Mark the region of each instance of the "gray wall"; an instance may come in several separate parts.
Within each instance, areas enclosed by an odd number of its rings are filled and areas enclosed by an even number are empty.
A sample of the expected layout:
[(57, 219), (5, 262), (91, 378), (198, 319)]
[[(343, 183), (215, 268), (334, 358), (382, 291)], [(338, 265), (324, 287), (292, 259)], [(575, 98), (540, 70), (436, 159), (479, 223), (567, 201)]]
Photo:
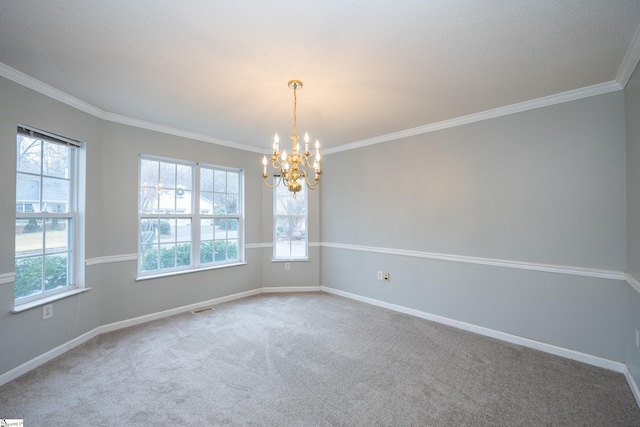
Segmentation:
[[(86, 184), (86, 259), (95, 261), (102, 257), (135, 254), (137, 250), (137, 195), (138, 155), (142, 153), (241, 168), (245, 169), (245, 243), (253, 244), (271, 241), (271, 235), (263, 233), (263, 203), (264, 193), (260, 170), (261, 155), (105, 121), (72, 108), (4, 78), (0, 78), (0, 140), (4, 141), (4, 155), (0, 157), (1, 198), (6, 201), (0, 207), (0, 274), (14, 272), (14, 248), (15, 186), (15, 146), (16, 124), (23, 123), (81, 140), (86, 142), (87, 169)], [(6, 372), (99, 326), (262, 287), (263, 265), (270, 265), (271, 248), (257, 248), (245, 250), (246, 265), (135, 282), (137, 261), (98, 263), (86, 267), (86, 285), (93, 289), (80, 295), (54, 302), (53, 318), (41, 321), (41, 309), (37, 308), (18, 314), (9, 313), (13, 306), (13, 283), (0, 284), (0, 340), (3, 344), (0, 373)], [(274, 268), (270, 273), (270, 286), (280, 286), (293, 276)], [(306, 277), (311, 283), (318, 285), (319, 264), (307, 263)], [(317, 207), (309, 220), (318, 223)], [(269, 253), (269, 262), (263, 262), (263, 253)], [(317, 228), (313, 238), (318, 239)]]
[[(326, 156), (324, 181), (321, 191), (321, 236), (323, 242), (432, 253), (624, 271), (626, 248), (624, 95), (621, 91)], [(626, 284), (622, 281), (435, 260), (337, 248), (323, 247), (321, 277), (325, 286), (618, 361), (624, 361), (624, 336)], [(389, 284), (375, 279), (378, 270), (391, 272)]]
[[(271, 263), (272, 192), (264, 188), (259, 174), (261, 155), (103, 121), (0, 77), (0, 133), (7, 155), (0, 157), (0, 175), (3, 201), (15, 199), (15, 124), (25, 123), (85, 141), (87, 158), (86, 259), (136, 253), (137, 156), (143, 153), (245, 168), (246, 243), (261, 246), (246, 250), (247, 265), (136, 282), (136, 261), (97, 264), (86, 267), (86, 282), (93, 290), (54, 303), (54, 318), (42, 322), (39, 308), (12, 315), (13, 284), (0, 284), (0, 342), (6, 343), (0, 363), (1, 374), (101, 325), (261, 287), (317, 286), (322, 285), (626, 363), (640, 383), (640, 357), (628, 340), (640, 325), (640, 294), (622, 281), (403, 256), (371, 252), (370, 247), (622, 271), (626, 269), (640, 279), (640, 197), (632, 190), (639, 187), (640, 173), (632, 167), (640, 162), (638, 71), (624, 92), (617, 92), (327, 156), (321, 190), (310, 194), (309, 241), (356, 245), (360, 250), (311, 246), (309, 262), (292, 263), (290, 272), (280, 263)], [(14, 206), (11, 201), (0, 206), (0, 274), (14, 271)], [(375, 280), (377, 270), (391, 272), (391, 283)], [(627, 150), (625, 175), (625, 98)]]
[[(637, 67), (625, 89), (626, 134), (627, 150), (626, 154), (627, 188), (627, 270), (636, 280), (640, 280), (640, 131), (640, 67)], [(626, 352), (626, 363), (637, 384), (640, 384), (640, 350), (635, 345), (635, 331), (640, 329), (640, 293), (629, 285), (627, 292), (627, 321), (625, 334)]]

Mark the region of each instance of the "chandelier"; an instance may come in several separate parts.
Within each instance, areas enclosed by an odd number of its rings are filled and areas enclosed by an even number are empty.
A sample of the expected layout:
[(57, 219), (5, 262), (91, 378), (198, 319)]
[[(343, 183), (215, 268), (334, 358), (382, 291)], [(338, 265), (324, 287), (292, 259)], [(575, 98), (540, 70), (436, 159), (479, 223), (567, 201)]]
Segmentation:
[(269, 188), (275, 188), (282, 182), (294, 196), (302, 189), (303, 179), (309, 189), (317, 189), (322, 171), (320, 165), (321, 157), (319, 151), (319, 143), (316, 139), (315, 146), (315, 155), (313, 159), (309, 149), (309, 135), (305, 132), (304, 140), (304, 151), (300, 151), (300, 145), (298, 141), (296, 115), (297, 97), (296, 90), (303, 87), (303, 83), (298, 80), (290, 80), (287, 85), (294, 91), (293, 126), (292, 145), (290, 154), (284, 149), (280, 154), (279, 139), (277, 133), (275, 134), (272, 154), (270, 158), (271, 164), (275, 171), (274, 176), (278, 177), (278, 181), (274, 185), (270, 185), (268, 181), (269, 175), (267, 168), (268, 161), (265, 155), (262, 161), (263, 167), (263, 171), (262, 175), (265, 183)]

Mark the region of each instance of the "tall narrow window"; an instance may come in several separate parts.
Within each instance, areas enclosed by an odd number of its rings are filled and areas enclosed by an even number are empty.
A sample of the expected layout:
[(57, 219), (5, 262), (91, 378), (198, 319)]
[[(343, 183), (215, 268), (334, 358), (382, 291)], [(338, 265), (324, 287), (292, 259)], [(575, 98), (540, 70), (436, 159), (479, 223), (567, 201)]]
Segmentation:
[(242, 261), (242, 170), (147, 156), (140, 157), (139, 206), (139, 276), (154, 275), (176, 271), (197, 269), (226, 264), (234, 264)]
[(79, 142), (42, 131), (19, 126), (17, 134), (15, 250), (15, 300), (24, 303), (67, 290), (75, 285), (74, 271), (77, 230), (77, 167)]
[(283, 260), (308, 259), (307, 217), (307, 189), (304, 184), (301, 191), (297, 193), (295, 199), (285, 186), (279, 184), (274, 191), (274, 236), (273, 255), (276, 260)]

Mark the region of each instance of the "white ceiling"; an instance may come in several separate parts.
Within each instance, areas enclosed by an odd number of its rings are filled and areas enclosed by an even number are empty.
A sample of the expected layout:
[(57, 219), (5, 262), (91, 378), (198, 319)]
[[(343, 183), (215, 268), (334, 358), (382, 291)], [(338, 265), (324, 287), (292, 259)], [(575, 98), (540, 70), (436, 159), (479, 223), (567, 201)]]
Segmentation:
[(68, 95), (89, 104), (86, 109), (109, 120), (163, 125), (173, 131), (189, 131), (206, 140), (217, 140), (257, 151), (268, 150), (276, 130), (284, 142), (292, 131), (293, 91), (287, 87), (288, 79), (303, 80), (304, 88), (298, 91), (298, 133), (306, 130), (326, 148), (384, 140), (386, 135), (402, 135), (404, 131), (560, 93), (594, 87), (603, 92), (621, 88), (640, 57), (638, 29), (640, 22), (640, 2), (636, 0), (349, 0), (218, 1), (208, 0), (0, 0), (0, 62), (2, 75), (37, 87), (40, 81), (56, 89), (48, 91), (61, 99)]

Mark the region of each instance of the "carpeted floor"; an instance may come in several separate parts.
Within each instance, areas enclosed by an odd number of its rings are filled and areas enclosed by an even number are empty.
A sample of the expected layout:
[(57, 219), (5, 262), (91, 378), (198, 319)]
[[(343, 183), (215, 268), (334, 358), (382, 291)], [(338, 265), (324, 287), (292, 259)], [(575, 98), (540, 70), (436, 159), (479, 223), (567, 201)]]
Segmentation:
[(25, 426), (63, 425), (68, 426), (210, 426), (233, 425), (278, 426), (640, 426), (640, 412), (623, 375), (609, 371), (325, 293), (261, 295), (216, 306), (216, 310), (196, 315), (187, 313), (99, 336), (0, 388), (0, 418), (23, 418)]

